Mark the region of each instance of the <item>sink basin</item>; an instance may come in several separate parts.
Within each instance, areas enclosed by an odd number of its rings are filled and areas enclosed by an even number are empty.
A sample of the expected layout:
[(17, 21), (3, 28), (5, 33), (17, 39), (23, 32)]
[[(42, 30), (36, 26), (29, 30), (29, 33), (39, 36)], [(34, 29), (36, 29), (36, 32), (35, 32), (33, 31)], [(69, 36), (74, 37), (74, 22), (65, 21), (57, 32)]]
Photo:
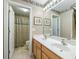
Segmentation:
[(55, 43), (53, 44), (52, 45), (52, 46), (57, 48), (61, 51), (69, 51), (70, 50), (68, 46), (69, 45), (64, 45), (56, 43)]
[(76, 40), (68, 40), (67, 42), (72, 45), (76, 46)]
[(70, 51), (70, 49), (68, 45), (69, 44), (65, 45), (64, 45), (59, 41), (52, 39), (53, 40), (49, 39), (46, 41), (49, 42), (50, 45), (60, 50), (61, 51)]
[(65, 51), (69, 51), (69, 47), (61, 45), (57, 46), (57, 48), (58, 48)]
[(45, 41), (49, 42), (50, 44), (55, 43), (59, 43), (57, 44), (61, 43), (61, 42), (54, 39), (50, 39), (50, 38)]

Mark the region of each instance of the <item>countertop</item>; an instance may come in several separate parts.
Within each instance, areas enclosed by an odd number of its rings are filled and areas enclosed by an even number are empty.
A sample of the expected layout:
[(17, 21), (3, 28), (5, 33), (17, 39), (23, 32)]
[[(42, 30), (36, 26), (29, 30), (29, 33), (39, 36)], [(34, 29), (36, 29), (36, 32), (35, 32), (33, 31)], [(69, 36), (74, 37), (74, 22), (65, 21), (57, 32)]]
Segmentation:
[(77, 59), (75, 58), (76, 54), (76, 46), (74, 46), (70, 44), (68, 44), (69, 49), (68, 50), (64, 50), (62, 51), (54, 45), (52, 44), (56, 43), (59, 44), (61, 42), (58, 40), (62, 38), (60, 37), (52, 36), (52, 38), (50, 38), (44, 39), (44, 36), (42, 35), (34, 35), (33, 38), (39, 42), (50, 50), (59, 56), (63, 59)]

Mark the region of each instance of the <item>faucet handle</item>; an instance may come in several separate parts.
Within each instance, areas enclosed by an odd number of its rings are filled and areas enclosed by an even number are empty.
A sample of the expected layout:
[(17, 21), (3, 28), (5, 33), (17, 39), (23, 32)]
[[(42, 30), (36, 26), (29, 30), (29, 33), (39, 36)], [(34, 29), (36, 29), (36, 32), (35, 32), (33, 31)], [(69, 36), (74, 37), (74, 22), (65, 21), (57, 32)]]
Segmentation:
[(64, 42), (65, 41), (64, 37), (62, 40), (61, 38), (61, 42)]
[(66, 45), (65, 40), (66, 39), (62, 39), (61, 43), (64, 45)]
[(47, 35), (44, 35), (45, 39), (47, 39)]

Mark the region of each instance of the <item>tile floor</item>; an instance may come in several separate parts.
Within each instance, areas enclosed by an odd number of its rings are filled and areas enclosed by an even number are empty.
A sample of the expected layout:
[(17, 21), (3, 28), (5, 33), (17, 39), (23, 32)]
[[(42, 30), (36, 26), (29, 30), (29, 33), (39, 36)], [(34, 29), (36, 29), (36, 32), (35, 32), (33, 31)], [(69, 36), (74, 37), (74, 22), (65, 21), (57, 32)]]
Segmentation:
[(29, 51), (25, 48), (27, 47), (18, 47), (20, 48), (16, 48), (14, 53), (12, 59), (35, 59), (29, 55)]

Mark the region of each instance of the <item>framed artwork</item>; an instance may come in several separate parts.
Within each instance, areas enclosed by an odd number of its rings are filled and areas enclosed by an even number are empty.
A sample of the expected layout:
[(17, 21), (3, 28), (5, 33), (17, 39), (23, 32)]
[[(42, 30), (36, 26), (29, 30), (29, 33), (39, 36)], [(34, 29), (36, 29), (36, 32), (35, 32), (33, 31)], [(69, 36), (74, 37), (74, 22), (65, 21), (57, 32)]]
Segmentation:
[(51, 20), (48, 18), (44, 18), (44, 25), (49, 26), (51, 25)]
[(34, 24), (37, 25), (42, 25), (42, 18), (40, 17), (34, 17)]

